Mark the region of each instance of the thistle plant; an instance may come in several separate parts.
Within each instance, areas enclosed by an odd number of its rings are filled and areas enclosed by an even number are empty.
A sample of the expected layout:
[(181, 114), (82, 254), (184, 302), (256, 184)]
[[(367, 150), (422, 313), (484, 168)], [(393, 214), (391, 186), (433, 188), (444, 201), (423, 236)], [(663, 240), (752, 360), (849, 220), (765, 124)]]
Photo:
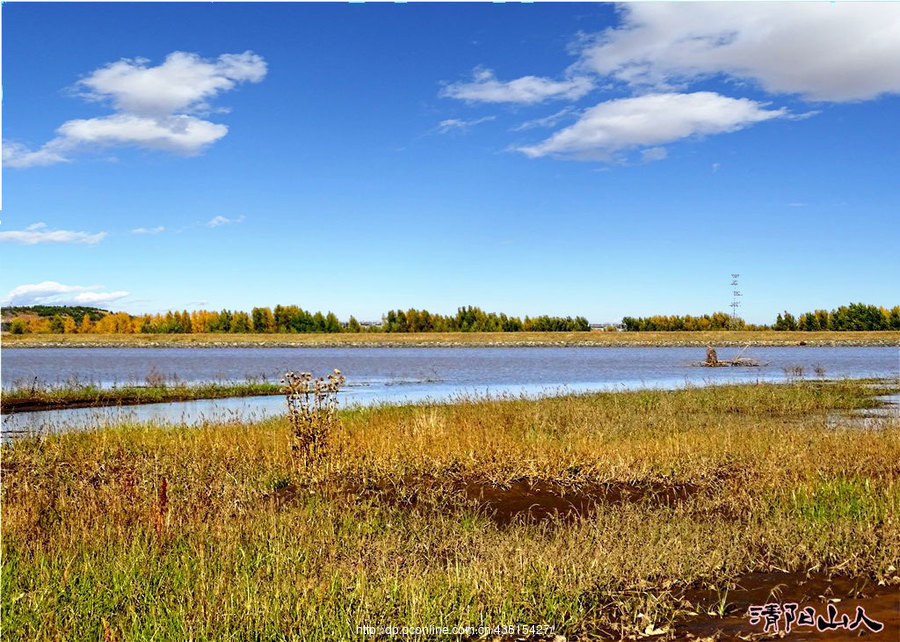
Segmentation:
[(291, 448), (298, 470), (302, 473), (307, 473), (326, 458), (330, 432), (337, 424), (338, 393), (346, 380), (339, 370), (335, 369), (330, 375), (313, 379), (312, 374), (307, 372), (299, 373), (287, 372), (282, 380), (282, 390), (286, 395), (289, 416), (292, 432)]

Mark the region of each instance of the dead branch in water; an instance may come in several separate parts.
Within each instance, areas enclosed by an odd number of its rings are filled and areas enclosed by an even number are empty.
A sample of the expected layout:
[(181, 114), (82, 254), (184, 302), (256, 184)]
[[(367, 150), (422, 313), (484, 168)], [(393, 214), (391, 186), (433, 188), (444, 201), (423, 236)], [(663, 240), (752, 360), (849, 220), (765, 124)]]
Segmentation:
[(731, 360), (719, 360), (716, 351), (713, 347), (708, 346), (706, 350), (706, 359), (704, 362), (692, 364), (699, 367), (758, 367), (766, 364), (761, 364), (758, 360), (741, 356), (747, 348), (742, 349), (738, 356)]

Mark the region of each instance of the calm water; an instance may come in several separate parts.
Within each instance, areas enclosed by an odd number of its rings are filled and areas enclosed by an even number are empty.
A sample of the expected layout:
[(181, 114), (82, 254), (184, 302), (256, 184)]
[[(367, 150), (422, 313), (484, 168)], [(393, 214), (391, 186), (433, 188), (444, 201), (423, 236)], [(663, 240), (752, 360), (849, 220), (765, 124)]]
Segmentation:
[[(651, 387), (660, 388), (747, 381), (778, 381), (786, 379), (786, 368), (801, 367), (806, 378), (816, 377), (815, 368), (823, 369), (827, 378), (900, 377), (900, 349), (893, 347), (783, 347), (718, 350), (720, 360), (742, 355), (765, 364), (757, 368), (697, 368), (690, 364), (704, 360), (704, 348), (540, 348), (278, 348), (4, 349), (2, 353), (2, 384), (4, 388), (38, 381), (53, 385), (90, 382), (104, 386), (146, 382), (149, 376), (185, 382), (264, 380), (276, 382), (289, 370), (326, 374), (336, 367), (347, 376), (348, 386), (342, 404), (402, 403), (426, 400), (445, 401), (461, 395), (542, 394)], [(158, 404), (126, 408), (80, 409), (21, 414), (3, 417), (3, 432), (71, 429), (92, 425), (130, 421), (187, 422), (259, 419), (284, 412), (284, 400), (277, 397), (269, 397)]]

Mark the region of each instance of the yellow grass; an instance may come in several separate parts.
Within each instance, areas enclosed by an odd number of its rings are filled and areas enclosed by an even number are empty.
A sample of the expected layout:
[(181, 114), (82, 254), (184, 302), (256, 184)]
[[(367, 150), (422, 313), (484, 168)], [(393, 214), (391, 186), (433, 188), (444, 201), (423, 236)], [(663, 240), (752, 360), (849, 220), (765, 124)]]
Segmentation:
[[(846, 413), (869, 404), (877, 390), (865, 384), (804, 382), (785, 385), (753, 385), (586, 395), (537, 400), (465, 400), (455, 404), (346, 410), (329, 438), (329, 455), (313, 473), (296, 469), (288, 421), (179, 427), (131, 426), (23, 441), (2, 447), (2, 633), (4, 639), (313, 640), (359, 639), (356, 625), (545, 624), (573, 640), (669, 629), (690, 616), (681, 596), (688, 587), (711, 586), (725, 592), (739, 575), (751, 571), (820, 571), (885, 582), (900, 582), (900, 425), (895, 419), (875, 428), (863, 428)], [(689, 487), (694, 490), (677, 503), (659, 503), (651, 494), (634, 502), (605, 503), (572, 522), (497, 524), (464, 489), (476, 483), (500, 489), (522, 480), (552, 482), (570, 493), (611, 485)]]

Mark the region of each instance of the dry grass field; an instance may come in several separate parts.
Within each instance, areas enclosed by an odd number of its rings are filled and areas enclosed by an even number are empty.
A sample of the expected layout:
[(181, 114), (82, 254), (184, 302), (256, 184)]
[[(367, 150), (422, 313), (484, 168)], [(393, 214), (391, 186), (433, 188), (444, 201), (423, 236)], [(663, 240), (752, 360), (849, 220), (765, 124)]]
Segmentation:
[[(462, 399), (453, 404), (341, 410), (328, 436), (326, 453), (310, 469), (297, 464), (287, 417), (254, 424), (211, 424), (198, 427), (127, 426), (16, 441), (2, 446), (2, 635), (5, 640), (84, 639), (117, 640), (361, 640), (363, 626), (543, 625), (567, 639), (729, 637), (761, 633), (746, 617), (747, 606), (773, 600), (809, 603), (823, 613), (830, 595), (844, 612), (858, 604), (889, 628), (871, 639), (896, 640), (900, 625), (896, 607), (900, 594), (900, 423), (895, 419), (867, 427), (850, 413), (873, 404), (872, 395), (889, 390), (886, 384), (823, 381), (597, 394), (541, 399)], [(486, 633), (481, 639), (523, 639)]]

